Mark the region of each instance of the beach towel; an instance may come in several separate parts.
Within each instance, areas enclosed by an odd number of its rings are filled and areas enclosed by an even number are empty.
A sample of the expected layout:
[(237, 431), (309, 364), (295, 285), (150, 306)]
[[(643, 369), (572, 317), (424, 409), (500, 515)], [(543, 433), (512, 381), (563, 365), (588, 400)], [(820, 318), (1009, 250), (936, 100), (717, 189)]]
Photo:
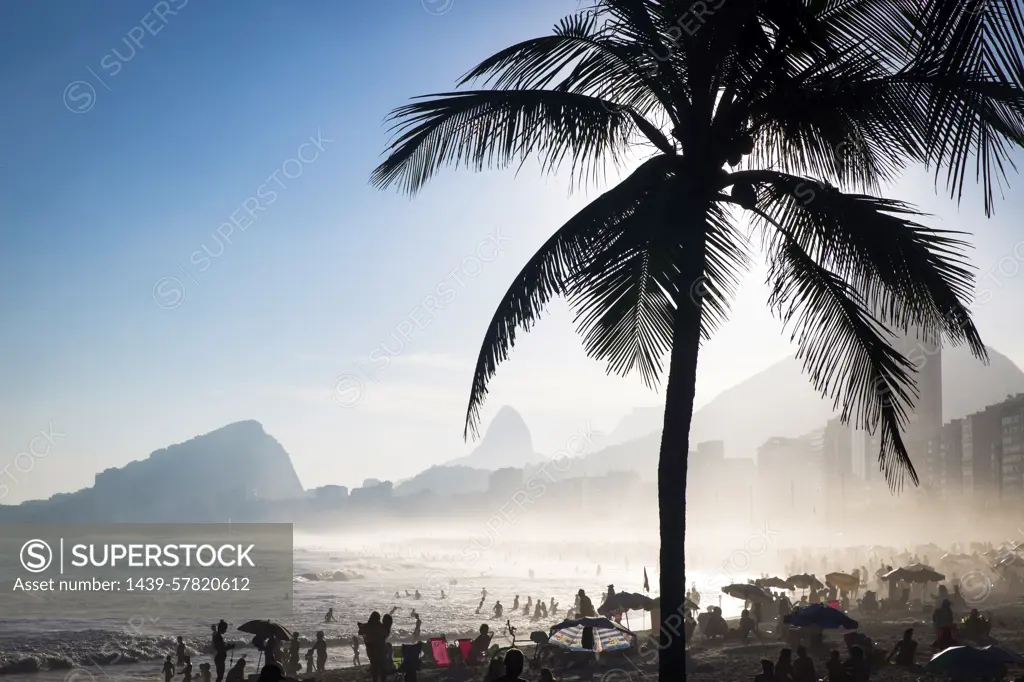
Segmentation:
[(446, 668), (451, 666), (451, 661), (448, 655), (447, 646), (447, 642), (442, 638), (431, 638), (429, 641), (433, 657), (437, 666), (441, 668)]
[(836, 600), (832, 601), (829, 601), (827, 604), (829, 607), (837, 610), (841, 610), (840, 605), (841, 607), (840, 601)]
[(472, 639), (459, 639), (457, 642), (459, 649), (459, 651), (465, 663), (472, 663)]

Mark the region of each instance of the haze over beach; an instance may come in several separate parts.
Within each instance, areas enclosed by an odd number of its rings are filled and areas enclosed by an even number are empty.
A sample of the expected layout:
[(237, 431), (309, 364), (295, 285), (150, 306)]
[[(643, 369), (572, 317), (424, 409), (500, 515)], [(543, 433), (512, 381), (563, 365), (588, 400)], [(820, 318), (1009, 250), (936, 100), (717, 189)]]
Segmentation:
[[(1024, 465), (1024, 240), (1017, 168), (1024, 159), (1024, 7), (1016, 0), (849, 0), (824, 6), (808, 0), (578, 0), (218, 3), (183, 0), (62, 3), (24, 0), (0, 5), (0, 78), (9, 102), (2, 138), (0, 257), (0, 509), (0, 677), (35, 682), (163, 679), (164, 657), (185, 678), (177, 637), (199, 673), (225, 641), (258, 675), (267, 641), (298, 635), (299, 662), (281, 642), (282, 672), (295, 679), (368, 679), (400, 646), (423, 642), (422, 678), (484, 677), (514, 644), (533, 658), (520, 674), (531, 682), (551, 667), (556, 678), (747, 680), (784, 647), (807, 646), (821, 679), (832, 648), (854, 659), (841, 635), (856, 629), (868, 659), (916, 627), (917, 664), (938, 675), (954, 669), (929, 657), (966, 644), (971, 670), (1024, 661)], [(71, 544), (210, 546), (215, 561), (177, 566), (64, 564)], [(487, 623), (495, 644), (442, 663), (433, 640), (475, 638)], [(48, 578), (110, 581), (104, 590), (42, 592)], [(253, 537), (255, 569), (225, 564), (216, 547), (242, 548)], [(916, 679), (922, 671), (869, 660), (874, 680)], [(153, 592), (156, 578), (167, 581), (159, 608), (129, 592)], [(947, 593), (961, 637), (945, 630)], [(985, 614), (987, 628), (964, 621), (973, 607)], [(989, 643), (1020, 657), (995, 662)], [(855, 660), (843, 681), (861, 682)], [(367, 619), (391, 611), (390, 627)]]

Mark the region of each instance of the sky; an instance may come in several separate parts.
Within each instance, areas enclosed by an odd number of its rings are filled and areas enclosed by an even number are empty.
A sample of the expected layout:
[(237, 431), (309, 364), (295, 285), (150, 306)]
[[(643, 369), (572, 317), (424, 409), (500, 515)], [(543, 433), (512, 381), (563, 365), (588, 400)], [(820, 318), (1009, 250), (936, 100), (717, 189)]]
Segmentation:
[[(238, 420), (257, 419), (289, 452), (304, 486), (359, 485), (364, 478), (398, 479), (470, 452), (461, 431), (476, 352), (495, 304), (534, 250), (601, 187), (570, 193), (565, 176), (543, 176), (529, 164), (520, 171), (444, 171), (416, 198), (373, 188), (367, 182), (389, 139), (384, 116), (413, 96), (453, 89), (456, 78), (487, 55), (515, 41), (544, 34), (577, 0), (422, 0), (217, 3), (195, 0), (60, 3), (23, 1), (0, 4), (0, 84), (10, 104), (0, 125), (0, 440), (0, 481), (8, 504), (90, 486), (94, 474)], [(539, 453), (555, 453), (581, 428), (609, 432), (635, 407), (660, 405), (661, 397), (634, 377), (607, 376), (603, 366), (586, 358), (566, 305), (557, 302), (500, 369), (484, 414), (485, 423), (505, 404), (524, 415)], [(913, 201), (933, 215), (930, 225), (972, 231), (980, 278), (976, 320), (987, 342), (1024, 366), (1019, 306), (1024, 245), (1017, 217), (1022, 202), (1009, 193), (992, 220), (985, 220), (976, 191), (959, 206), (933, 187), (930, 175), (917, 168), (887, 194)], [(697, 405), (794, 351), (765, 305), (764, 268), (759, 262), (744, 279), (730, 321), (701, 353)]]

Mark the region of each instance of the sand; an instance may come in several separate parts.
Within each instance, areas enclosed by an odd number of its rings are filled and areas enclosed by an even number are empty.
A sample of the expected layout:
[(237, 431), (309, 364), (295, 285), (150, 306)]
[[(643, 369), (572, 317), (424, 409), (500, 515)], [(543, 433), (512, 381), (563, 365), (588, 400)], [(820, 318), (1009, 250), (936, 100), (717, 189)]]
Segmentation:
[[(704, 643), (696, 640), (689, 648), (693, 663), (687, 671), (687, 679), (693, 682), (749, 682), (760, 670), (760, 660), (765, 657), (776, 659), (783, 644), (767, 637), (764, 642), (738, 643)], [(930, 647), (935, 635), (930, 623), (931, 614), (904, 612), (898, 615), (860, 617), (855, 613), (850, 614), (861, 622), (860, 632), (871, 637), (879, 649), (891, 649), (907, 627), (915, 628), (915, 639), (919, 642), (918, 657), (919, 666), (927, 662), (933, 652)], [(657, 679), (657, 657), (655, 649), (625, 656), (605, 655), (591, 670), (591, 678), (597, 682), (621, 682)], [(1000, 646), (1016, 652), (1024, 652), (1024, 604), (1007, 602), (999, 605), (985, 604), (993, 615), (992, 635)], [(872, 682), (908, 682), (920, 679), (939, 679), (925, 675), (921, 669), (906, 669), (894, 665), (872, 669)], [(484, 669), (437, 670), (428, 668), (421, 671), (418, 678), (421, 682), (483, 680)], [(298, 680), (315, 680), (319, 682), (353, 682), (369, 679), (368, 668), (330, 670), (320, 675), (299, 675)], [(825, 647), (839, 649), (845, 658), (845, 648), (841, 636), (848, 631), (828, 631), (825, 637)], [(824, 676), (827, 650), (813, 655), (819, 676)], [(578, 673), (555, 671), (556, 679), (572, 682), (582, 679)], [(539, 679), (539, 672), (528, 670), (521, 676), (530, 681)], [(521, 646), (528, 657), (532, 655), (532, 645)], [(642, 642), (647, 640), (649, 633), (638, 633)]]

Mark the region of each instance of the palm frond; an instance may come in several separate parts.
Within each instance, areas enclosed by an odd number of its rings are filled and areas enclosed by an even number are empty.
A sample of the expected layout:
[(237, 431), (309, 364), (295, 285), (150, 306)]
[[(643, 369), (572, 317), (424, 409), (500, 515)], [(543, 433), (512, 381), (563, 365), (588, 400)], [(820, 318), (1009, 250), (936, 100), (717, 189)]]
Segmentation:
[(760, 226), (767, 231), (776, 228), (786, 234), (819, 263), (851, 285), (886, 323), (902, 330), (917, 329), (929, 336), (943, 336), (954, 344), (966, 343), (976, 357), (987, 359), (985, 348), (967, 307), (974, 291), (974, 276), (963, 253), (970, 245), (958, 238), (961, 233), (929, 229), (914, 221), (921, 214), (903, 202), (859, 194), (846, 194), (826, 184), (803, 178), (767, 171), (733, 174), (739, 180), (756, 178), (762, 183), (758, 201)]
[(834, 407), (841, 408), (841, 420), (871, 432), (880, 431), (879, 465), (892, 489), (901, 490), (905, 474), (917, 485), (918, 478), (900, 432), (908, 422), (908, 411), (918, 396), (912, 377), (914, 366), (891, 347), (893, 334), (868, 311), (865, 302), (852, 287), (835, 274), (820, 266), (795, 240), (778, 233), (769, 251), (771, 294), (770, 304), (786, 326), (792, 325), (791, 339), (799, 345), (797, 355), (816, 390), (833, 400)]
[(572, 281), (591, 259), (596, 245), (607, 242), (622, 234), (625, 225), (649, 196), (654, 193), (674, 171), (678, 160), (670, 156), (657, 156), (645, 162), (620, 184), (600, 196), (581, 210), (546, 241), (519, 273), (498, 305), (486, 331), (476, 365), (467, 411), (464, 436), (477, 436), (482, 406), (488, 392), (488, 384), (495, 374), (500, 363), (506, 360), (515, 344), (517, 330), (528, 331), (539, 318), (544, 308), (553, 297), (568, 294)]
[(497, 89), (557, 89), (592, 95), (632, 109), (646, 117), (656, 106), (666, 113), (672, 110), (670, 98), (659, 82), (648, 75), (649, 67), (645, 53), (634, 44), (618, 40), (608, 29), (602, 29), (596, 15), (585, 13), (564, 18), (555, 28), (553, 35), (523, 41), (500, 51), (479, 64), (462, 77), (459, 86), (477, 81)]
[(599, 98), (572, 92), (545, 90), (481, 90), (429, 95), (396, 110), (390, 118), (397, 122), (392, 129), (394, 137), (388, 148), (389, 157), (375, 169), (371, 177), (371, 183), (382, 189), (397, 184), (404, 192), (415, 193), (444, 165), (467, 166), (479, 171), (487, 167), (503, 168), (536, 154), (549, 172), (568, 159), (574, 175), (594, 178), (607, 162), (619, 164), (638, 131), (629, 110)]

